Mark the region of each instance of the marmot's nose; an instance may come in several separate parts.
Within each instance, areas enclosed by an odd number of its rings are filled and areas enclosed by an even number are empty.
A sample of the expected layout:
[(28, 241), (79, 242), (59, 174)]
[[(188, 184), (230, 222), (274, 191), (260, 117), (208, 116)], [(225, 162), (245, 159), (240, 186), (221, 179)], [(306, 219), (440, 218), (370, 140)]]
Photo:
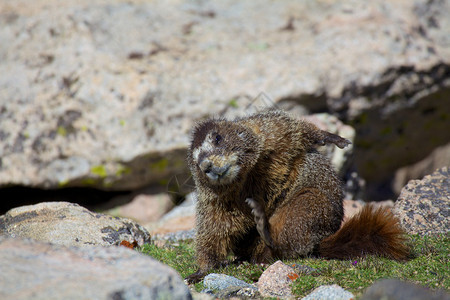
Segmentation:
[(206, 173), (210, 171), (213, 165), (213, 164), (210, 160), (206, 158), (207, 159), (203, 159), (199, 164), (200, 169), (204, 172)]
[(228, 165), (222, 166), (218, 166), (216, 165), (208, 159), (204, 159), (199, 165), (201, 170), (212, 180), (216, 180), (221, 177), (226, 173), (229, 168), (229, 166)]

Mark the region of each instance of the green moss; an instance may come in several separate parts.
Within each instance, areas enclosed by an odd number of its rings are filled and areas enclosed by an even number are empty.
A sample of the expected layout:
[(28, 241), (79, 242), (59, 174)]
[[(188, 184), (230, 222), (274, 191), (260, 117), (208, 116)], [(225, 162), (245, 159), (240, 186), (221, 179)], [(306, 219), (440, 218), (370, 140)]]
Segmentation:
[(82, 184), (86, 186), (88, 186), (95, 185), (95, 184), (97, 181), (95, 179), (91, 178), (86, 178), (82, 180)]
[(67, 136), (67, 131), (65, 127), (61, 126), (60, 125), (57, 129), (57, 134), (64, 137)]
[(115, 174), (119, 177), (125, 175), (129, 175), (131, 172), (132, 171), (130, 167), (122, 165), (120, 165)]
[(91, 167), (91, 173), (98, 176), (99, 177), (104, 178), (108, 175), (107, 174), (105, 167), (102, 165), (99, 165)]
[(120, 121), (119, 119), (119, 123), (121, 126), (125, 126), (126, 125), (126, 121), (122, 119)]
[(231, 100), (230, 100), (228, 104), (229, 106), (234, 108), (238, 108), (239, 106), (237, 102), (237, 99), (233, 99)]
[(152, 170), (155, 170), (161, 172), (165, 171), (168, 166), (169, 162), (168, 159), (164, 158), (160, 160), (149, 165)]
[(113, 186), (113, 182), (111, 181), (103, 181), (103, 187), (106, 188), (111, 188)]

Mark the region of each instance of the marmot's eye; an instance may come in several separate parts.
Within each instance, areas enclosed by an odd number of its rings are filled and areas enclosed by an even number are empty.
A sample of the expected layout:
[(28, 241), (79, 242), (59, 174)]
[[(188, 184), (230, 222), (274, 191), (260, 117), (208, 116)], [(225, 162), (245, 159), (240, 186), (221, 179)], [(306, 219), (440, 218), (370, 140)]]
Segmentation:
[(215, 143), (218, 144), (219, 144), (222, 139), (222, 136), (218, 134), (215, 136)]

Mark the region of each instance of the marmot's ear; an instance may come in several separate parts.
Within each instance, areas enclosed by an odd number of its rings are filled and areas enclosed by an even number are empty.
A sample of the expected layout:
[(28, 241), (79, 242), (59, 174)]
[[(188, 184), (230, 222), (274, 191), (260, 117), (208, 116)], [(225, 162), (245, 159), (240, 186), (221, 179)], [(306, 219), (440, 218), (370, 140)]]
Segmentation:
[(350, 141), (335, 134), (325, 131), (322, 130), (321, 132), (323, 136), (321, 137), (323, 138), (317, 141), (316, 140), (316, 144), (321, 145), (330, 144), (330, 143), (334, 144), (338, 147), (342, 149), (351, 143)]
[(192, 139), (191, 145), (193, 149), (196, 148), (201, 145), (210, 131), (214, 130), (215, 126), (215, 121), (211, 119), (207, 120), (199, 123), (193, 128), (191, 141)]

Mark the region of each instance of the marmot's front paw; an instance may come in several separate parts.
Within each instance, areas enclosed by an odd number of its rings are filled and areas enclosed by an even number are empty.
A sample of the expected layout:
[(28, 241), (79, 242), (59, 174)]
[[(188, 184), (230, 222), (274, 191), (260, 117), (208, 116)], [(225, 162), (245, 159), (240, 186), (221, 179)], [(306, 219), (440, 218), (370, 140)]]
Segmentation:
[(335, 134), (330, 133), (326, 131), (322, 131), (322, 132), (324, 135), (322, 140), (318, 141), (318, 144), (321, 145), (330, 144), (330, 143), (334, 144), (338, 147), (342, 149), (351, 143), (350, 141)]
[(185, 282), (188, 284), (194, 284), (201, 281), (205, 276), (207, 274), (199, 269), (198, 271), (190, 275), (189, 275), (185, 278)]

